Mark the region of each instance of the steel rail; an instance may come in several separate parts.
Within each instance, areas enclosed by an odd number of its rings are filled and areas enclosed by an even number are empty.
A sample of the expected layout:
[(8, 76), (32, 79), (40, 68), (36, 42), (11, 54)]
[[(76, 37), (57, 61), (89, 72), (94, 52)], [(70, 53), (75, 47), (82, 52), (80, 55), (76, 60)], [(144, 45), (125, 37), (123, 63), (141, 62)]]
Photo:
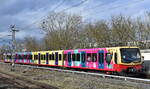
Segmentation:
[[(53, 68), (45, 67), (37, 66), (25, 65), (19, 64), (15, 64), (15, 66), (23, 66), (31, 68), (44, 69), (54, 71), (67, 72), (71, 73), (82, 74), (96, 76), (100, 76), (104, 78), (112, 78), (121, 79), (127, 81), (137, 82), (146, 83), (150, 84), (150, 79), (143, 79), (139, 78), (127, 77), (123, 76), (111, 75), (106, 74), (94, 73), (89, 72), (77, 71), (69, 70), (61, 69)], [(2, 64), (6, 64), (8, 63), (4, 63)], [(2, 63), (1, 61), (0, 63)]]

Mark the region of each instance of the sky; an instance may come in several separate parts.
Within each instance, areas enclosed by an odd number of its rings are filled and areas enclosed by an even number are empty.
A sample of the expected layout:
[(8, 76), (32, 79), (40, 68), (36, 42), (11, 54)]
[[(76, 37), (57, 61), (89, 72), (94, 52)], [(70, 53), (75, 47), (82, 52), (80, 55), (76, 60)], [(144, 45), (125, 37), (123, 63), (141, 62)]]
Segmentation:
[(112, 17), (110, 16), (116, 16), (120, 14), (122, 14), (126, 16), (130, 16), (133, 18), (139, 17), (143, 17), (146, 11), (149, 11), (150, 5), (150, 0), (0, 0), (0, 42), (2, 41), (1, 39), (10, 39), (12, 38), (8, 36), (6, 36), (11, 34), (10, 29), (10, 25), (16, 25), (16, 28), (21, 31), (16, 33), (16, 38), (18, 39), (22, 39), (27, 36), (32, 36), (38, 38), (36, 39), (41, 39), (44, 35), (42, 31), (42, 30), (39, 29), (39, 22), (43, 19), (50, 13), (53, 11), (58, 12), (63, 11), (70, 14), (74, 13), (83, 16), (83, 20), (88, 21), (92, 21), (99, 20), (103, 19), (108, 20)]

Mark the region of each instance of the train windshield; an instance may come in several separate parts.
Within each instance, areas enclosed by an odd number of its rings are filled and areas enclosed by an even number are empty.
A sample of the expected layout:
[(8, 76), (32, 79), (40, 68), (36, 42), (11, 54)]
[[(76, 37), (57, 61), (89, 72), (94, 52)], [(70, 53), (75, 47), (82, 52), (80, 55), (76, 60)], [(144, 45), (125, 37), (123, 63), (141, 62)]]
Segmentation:
[(137, 48), (122, 48), (120, 49), (121, 53), (122, 62), (125, 63), (129, 63), (134, 62), (134, 63), (142, 61), (141, 60), (140, 50)]

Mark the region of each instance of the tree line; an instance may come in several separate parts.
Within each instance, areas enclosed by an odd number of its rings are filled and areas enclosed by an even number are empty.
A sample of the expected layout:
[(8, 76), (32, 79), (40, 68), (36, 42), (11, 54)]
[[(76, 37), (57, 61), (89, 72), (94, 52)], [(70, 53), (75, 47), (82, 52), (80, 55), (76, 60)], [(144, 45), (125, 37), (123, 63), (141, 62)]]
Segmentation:
[[(59, 50), (85, 48), (99, 48), (104, 47), (125, 46), (137, 46), (143, 49), (148, 48), (150, 48), (150, 13), (145, 13), (145, 17), (137, 18), (133, 18), (129, 16), (117, 15), (119, 16), (112, 16), (110, 20), (100, 20), (93, 22), (87, 22), (83, 21), (83, 17), (79, 15), (75, 14), (59, 13), (53, 12), (48, 15), (48, 17), (42, 20), (39, 27), (45, 34), (43, 38), (39, 42), (38, 38), (30, 37), (25, 37), (23, 43), (23, 47), (28, 50), (25, 51), (51, 50)], [(18, 46), (18, 50), (19, 48), (21, 46)]]
[(75, 14), (59, 13), (55, 13), (56, 12), (49, 14), (49, 15), (46, 19), (42, 20), (39, 27), (45, 34), (44, 38), (39, 42), (35, 42), (37, 41), (35, 40), (39, 38), (27, 37), (25, 39), (25, 47), (28, 51), (45, 50), (57, 50), (68, 49), (87, 48), (95, 48), (100, 47), (98, 48), (105, 47), (124, 46), (137, 46), (141, 48), (150, 48), (150, 42), (149, 44), (150, 34), (150, 13), (146, 13), (145, 17), (137, 18), (133, 18), (121, 15), (117, 16), (112, 16), (110, 20), (101, 20), (93, 22), (88, 22), (88, 23), (83, 21), (83, 17), (79, 15)]

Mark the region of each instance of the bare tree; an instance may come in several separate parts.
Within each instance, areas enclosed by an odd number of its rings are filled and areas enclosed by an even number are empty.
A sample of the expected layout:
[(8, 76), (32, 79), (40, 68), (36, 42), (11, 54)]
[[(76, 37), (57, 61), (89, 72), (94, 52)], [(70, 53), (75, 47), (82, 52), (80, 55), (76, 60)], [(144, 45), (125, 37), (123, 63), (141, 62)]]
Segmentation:
[(7, 53), (11, 53), (12, 51), (11, 47), (8, 45), (2, 45), (0, 48), (0, 58), (3, 59), (4, 59), (4, 54)]
[(120, 46), (121, 45), (127, 45), (128, 42), (135, 41), (136, 40), (135, 35), (135, 29), (136, 31), (135, 26), (133, 23), (131, 18), (129, 17), (125, 17), (121, 15), (120, 16), (114, 17), (112, 17), (111, 25), (112, 27), (111, 26), (112, 32), (113, 42), (118, 43), (116, 44)]
[(45, 19), (44, 19), (40, 26), (43, 31), (46, 32), (46, 35), (44, 39), (45, 41), (45, 45), (47, 48), (45, 49), (67, 49), (76, 48), (76, 45), (78, 45), (78, 41), (79, 37), (78, 39), (79, 32), (82, 26), (82, 20), (81, 16), (75, 15), (71, 15), (64, 13), (52, 13)]
[(24, 47), (26, 50), (27, 51), (37, 51), (41, 49), (37, 41), (34, 37), (25, 37), (24, 40)]
[(87, 37), (89, 41), (90, 44), (92, 44), (91, 48), (92, 47), (104, 47), (109, 46), (110, 42), (110, 30), (108, 26), (110, 25), (105, 21), (97, 21), (99, 22), (95, 22), (94, 24), (89, 24), (86, 26), (86, 30), (88, 35), (87, 36), (89, 37)]
[(138, 46), (142, 48), (150, 48), (150, 13), (148, 12), (147, 14), (146, 12), (145, 19), (137, 18), (136, 23), (136, 28), (137, 26), (136, 30), (137, 29), (136, 33), (138, 34), (136, 34), (138, 41)]

